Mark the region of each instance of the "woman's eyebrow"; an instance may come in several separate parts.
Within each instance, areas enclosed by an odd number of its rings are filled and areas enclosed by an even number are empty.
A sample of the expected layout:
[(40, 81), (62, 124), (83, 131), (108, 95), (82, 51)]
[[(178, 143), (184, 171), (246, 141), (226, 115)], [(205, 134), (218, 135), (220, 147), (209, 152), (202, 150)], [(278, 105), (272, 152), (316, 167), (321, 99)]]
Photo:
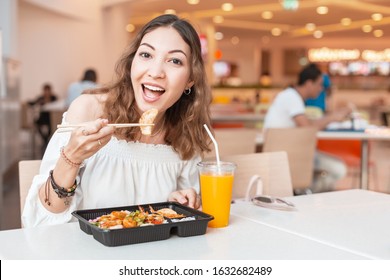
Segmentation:
[(144, 43), (140, 44), (140, 46), (144, 46), (143, 45), (148, 47), (152, 49), (153, 50), (155, 50), (155, 48), (151, 45), (147, 43)]
[(180, 50), (174, 50), (167, 52), (171, 54), (172, 53), (181, 53), (185, 56), (187, 57), (186, 53), (184, 51)]
[[(169, 54), (173, 53), (181, 53), (185, 56), (187, 57), (186, 53), (183, 51), (179, 49), (175, 50), (172, 50), (167, 53), (171, 53)], [(139, 46), (146, 46), (152, 49), (153, 50), (155, 50), (155, 48), (151, 45), (147, 43), (143, 43)]]

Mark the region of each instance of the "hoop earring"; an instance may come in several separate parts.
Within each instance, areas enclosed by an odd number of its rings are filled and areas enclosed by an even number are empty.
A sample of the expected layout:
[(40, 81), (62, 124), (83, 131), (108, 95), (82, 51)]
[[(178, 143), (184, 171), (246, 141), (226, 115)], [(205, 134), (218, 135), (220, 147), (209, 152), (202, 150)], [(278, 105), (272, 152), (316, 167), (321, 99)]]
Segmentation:
[(184, 94), (188, 96), (189, 95), (191, 94), (191, 88), (186, 89), (184, 90)]

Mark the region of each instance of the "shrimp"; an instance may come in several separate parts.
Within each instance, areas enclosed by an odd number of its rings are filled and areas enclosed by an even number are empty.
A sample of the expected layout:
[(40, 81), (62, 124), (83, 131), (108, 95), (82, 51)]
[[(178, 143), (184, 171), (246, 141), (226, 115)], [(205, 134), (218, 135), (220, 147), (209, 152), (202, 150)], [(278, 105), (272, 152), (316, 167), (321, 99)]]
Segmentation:
[(159, 214), (164, 217), (167, 218), (171, 219), (176, 218), (182, 218), (186, 216), (182, 214), (178, 214), (177, 212), (170, 208), (163, 208), (156, 211), (150, 206), (149, 207), (151, 213), (155, 213)]
[[(153, 125), (154, 120), (156, 117), (158, 113), (158, 110), (154, 108), (151, 109), (146, 111), (142, 114), (142, 115), (139, 121), (140, 124), (149, 124)], [(142, 135), (151, 135), (152, 130), (152, 126), (142, 126), (140, 127)]]

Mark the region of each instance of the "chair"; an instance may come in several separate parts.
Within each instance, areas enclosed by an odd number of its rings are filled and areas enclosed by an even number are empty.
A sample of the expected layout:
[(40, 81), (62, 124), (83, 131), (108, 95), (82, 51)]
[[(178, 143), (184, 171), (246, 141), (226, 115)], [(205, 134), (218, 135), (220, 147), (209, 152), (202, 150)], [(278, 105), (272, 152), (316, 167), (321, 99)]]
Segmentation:
[[(361, 167), (361, 140), (352, 140), (320, 139), (317, 143), (317, 149), (324, 152), (340, 157), (344, 161), (348, 168), (348, 172), (351, 177), (352, 175), (352, 187), (355, 187), (359, 184), (355, 181), (360, 177)], [(377, 172), (375, 162), (369, 160), (369, 166), (372, 170), (374, 174), (375, 185), (377, 185)], [(367, 146), (370, 148), (370, 145)]]
[(19, 161), (19, 187), (20, 203), (20, 207), (21, 213), (22, 213), (24, 206), (26, 197), (33, 180), (33, 177), (39, 173), (39, 169), (41, 164), (41, 160), (22, 160), (24, 161)]
[[(214, 131), (216, 140), (218, 144), (219, 153), (220, 157), (227, 155), (241, 154), (254, 153), (256, 152), (256, 138), (257, 132), (255, 129), (243, 128), (222, 128), (220, 129), (215, 129)], [(206, 155), (206, 157), (215, 157), (215, 152), (214, 147), (211, 152)]]
[(287, 155), (287, 152), (272, 152), (268, 153), (257, 153), (225, 156), (221, 158), (224, 161), (234, 162), (237, 166), (234, 177), (233, 193), (232, 195), (233, 199), (241, 198), (245, 197), (250, 180), (256, 175), (260, 176), (263, 186), (262, 194), (276, 196), (284, 197), (293, 195), (290, 173)]
[(293, 128), (270, 128), (266, 130), (263, 147), (263, 152), (285, 151), (287, 153), (289, 162), (291, 176), (293, 188), (295, 192), (305, 191), (311, 186), (313, 178), (314, 164), (314, 159), (317, 139), (316, 137), (317, 129), (314, 127), (297, 127)]

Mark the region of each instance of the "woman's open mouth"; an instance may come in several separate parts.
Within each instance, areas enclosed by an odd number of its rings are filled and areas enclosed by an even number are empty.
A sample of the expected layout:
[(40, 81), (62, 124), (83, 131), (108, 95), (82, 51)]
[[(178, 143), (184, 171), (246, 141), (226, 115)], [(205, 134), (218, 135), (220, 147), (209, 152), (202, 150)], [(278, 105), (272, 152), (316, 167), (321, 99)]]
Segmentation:
[(166, 90), (160, 87), (144, 84), (142, 84), (143, 91), (144, 95), (144, 98), (148, 101), (155, 101), (159, 99), (162, 94), (164, 94), (165, 91)]

